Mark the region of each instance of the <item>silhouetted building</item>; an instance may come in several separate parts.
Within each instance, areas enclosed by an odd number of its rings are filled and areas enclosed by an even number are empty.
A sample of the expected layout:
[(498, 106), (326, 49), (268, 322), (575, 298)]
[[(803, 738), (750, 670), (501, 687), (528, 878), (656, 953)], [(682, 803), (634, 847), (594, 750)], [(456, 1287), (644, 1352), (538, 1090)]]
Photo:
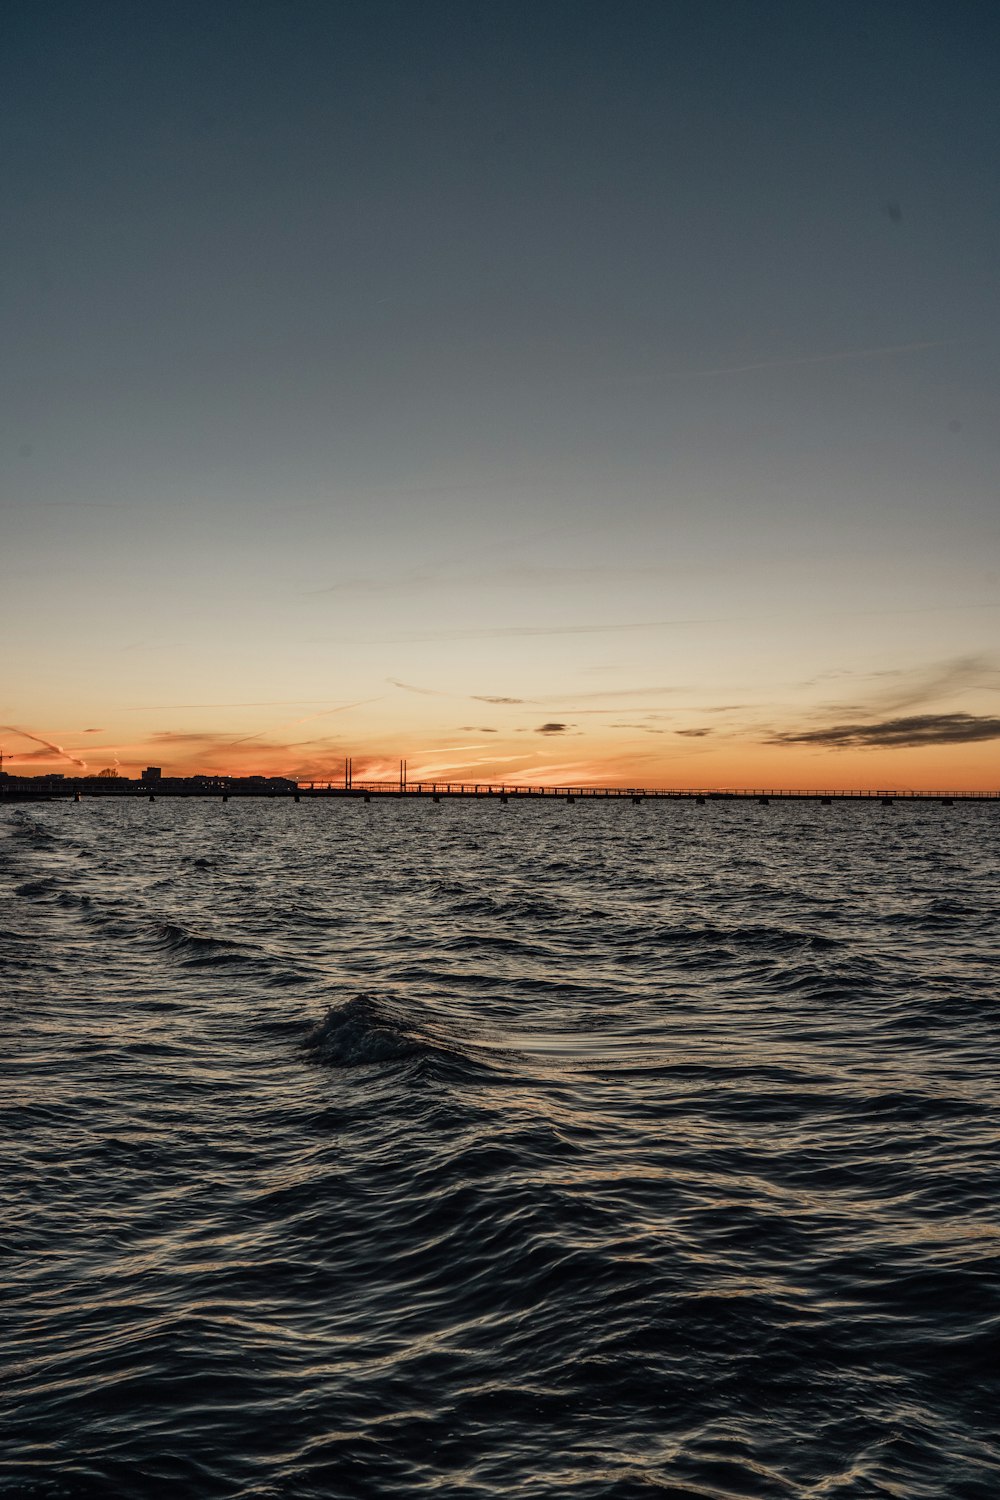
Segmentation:
[(140, 778), (143, 783), (150, 783), (161, 781), (162, 771), (161, 767), (149, 766), (144, 769)]

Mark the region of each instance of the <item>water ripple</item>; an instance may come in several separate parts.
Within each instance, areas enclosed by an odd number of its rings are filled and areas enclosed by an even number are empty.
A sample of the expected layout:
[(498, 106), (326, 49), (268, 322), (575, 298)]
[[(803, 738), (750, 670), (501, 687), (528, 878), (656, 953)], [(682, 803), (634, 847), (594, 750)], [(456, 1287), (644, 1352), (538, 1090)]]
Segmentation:
[(997, 961), (1000, 878), (994, 806), (898, 806), (890, 823), (871, 806), (557, 806), (175, 803), (9, 807), (0, 812), (0, 1121), (6, 1206), (0, 1261), (0, 1496), (290, 1500), (366, 1496), (795, 1497), (799, 1500), (993, 1500), (1000, 1490), (995, 1348), (1000, 1330)]

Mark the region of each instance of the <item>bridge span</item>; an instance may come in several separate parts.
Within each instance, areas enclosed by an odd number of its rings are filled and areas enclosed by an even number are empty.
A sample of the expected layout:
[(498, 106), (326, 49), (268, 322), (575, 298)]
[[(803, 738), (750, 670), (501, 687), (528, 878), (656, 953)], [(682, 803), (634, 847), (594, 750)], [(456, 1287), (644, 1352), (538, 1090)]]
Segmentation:
[(444, 799), (477, 799), (503, 802), (546, 799), (573, 803), (577, 801), (630, 801), (636, 804), (648, 800), (694, 801), (698, 804), (722, 801), (755, 801), (765, 805), (773, 801), (812, 801), (827, 805), (843, 801), (874, 801), (884, 805), (899, 801), (935, 802), (947, 805), (962, 801), (1000, 801), (1000, 791), (879, 789), (689, 788), (557, 786), (462, 782), (415, 782), (351, 781), (346, 785), (342, 782), (299, 782), (295, 799), (325, 797), (355, 798), (370, 802), (373, 798), (402, 799), (425, 798), (438, 802)]

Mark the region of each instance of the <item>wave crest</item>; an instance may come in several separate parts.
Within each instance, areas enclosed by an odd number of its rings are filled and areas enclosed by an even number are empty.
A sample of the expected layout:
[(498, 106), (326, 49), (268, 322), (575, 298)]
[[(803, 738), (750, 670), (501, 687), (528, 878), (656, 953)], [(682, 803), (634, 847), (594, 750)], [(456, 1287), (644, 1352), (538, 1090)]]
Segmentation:
[(433, 1040), (407, 1019), (399, 1007), (365, 994), (360, 994), (345, 1003), (329, 1007), (325, 1015), (308, 1033), (304, 1045), (306, 1052), (317, 1062), (334, 1067), (350, 1067), (415, 1059), (435, 1059), (453, 1061), (469, 1061), (457, 1048)]

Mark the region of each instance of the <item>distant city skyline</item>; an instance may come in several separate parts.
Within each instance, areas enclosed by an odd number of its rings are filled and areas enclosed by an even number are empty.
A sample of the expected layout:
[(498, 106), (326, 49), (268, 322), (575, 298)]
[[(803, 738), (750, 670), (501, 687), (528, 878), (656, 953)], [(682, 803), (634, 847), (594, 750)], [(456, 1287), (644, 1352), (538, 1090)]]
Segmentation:
[(335, 779), (350, 754), (358, 777), (390, 777), (404, 756), (414, 779), (679, 786), (987, 788), (1000, 785), (1000, 348), (997, 337), (1000, 148), (995, 101), (1000, 13), (979, 3), (537, 3), (121, 3), (38, 0), (9, 6), (0, 75), (0, 132), (7, 186), (0, 268), (4, 352), (0, 417), (0, 584), (5, 626), (0, 735), (5, 770), (258, 774)]

